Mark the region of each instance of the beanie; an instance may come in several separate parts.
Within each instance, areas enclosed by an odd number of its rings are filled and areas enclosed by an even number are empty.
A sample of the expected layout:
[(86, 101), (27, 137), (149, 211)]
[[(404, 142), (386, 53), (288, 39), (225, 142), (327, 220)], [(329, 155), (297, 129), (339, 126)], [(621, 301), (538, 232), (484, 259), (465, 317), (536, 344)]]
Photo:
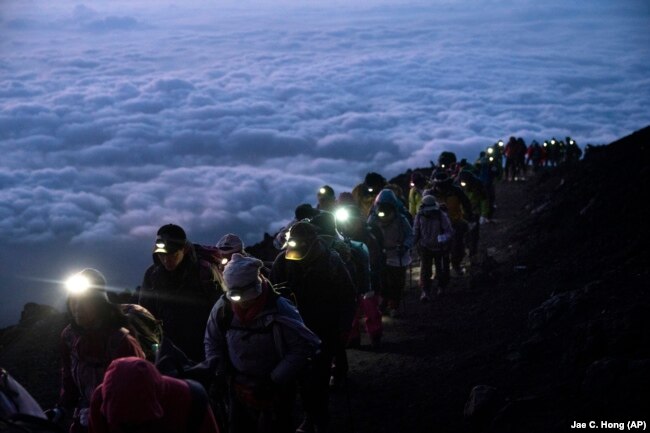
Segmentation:
[(240, 237), (234, 234), (230, 233), (223, 236), (218, 242), (215, 246), (224, 254), (229, 254), (243, 251), (244, 245)]
[[(227, 298), (233, 301), (243, 301), (253, 299), (260, 295), (262, 291), (261, 279), (259, 278), (260, 270), (263, 265), (261, 260), (235, 253), (227, 264), (224, 269), (223, 276), (227, 290), (226, 294)], [(238, 299), (233, 299), (236, 293)]]

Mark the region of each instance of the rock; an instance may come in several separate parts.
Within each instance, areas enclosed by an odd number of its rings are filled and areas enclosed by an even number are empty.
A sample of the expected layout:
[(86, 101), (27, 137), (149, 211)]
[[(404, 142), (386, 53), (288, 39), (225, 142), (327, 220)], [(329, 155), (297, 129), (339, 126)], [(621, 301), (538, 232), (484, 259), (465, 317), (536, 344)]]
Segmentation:
[(19, 327), (28, 327), (32, 326), (38, 322), (54, 314), (58, 314), (58, 310), (48, 305), (43, 305), (30, 302), (24, 306), (19, 323)]

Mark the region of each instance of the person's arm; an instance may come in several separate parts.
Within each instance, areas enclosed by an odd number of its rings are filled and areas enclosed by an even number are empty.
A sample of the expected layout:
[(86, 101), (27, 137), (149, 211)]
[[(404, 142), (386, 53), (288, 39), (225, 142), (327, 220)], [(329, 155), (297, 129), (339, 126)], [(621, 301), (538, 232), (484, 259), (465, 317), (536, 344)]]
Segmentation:
[(220, 327), (223, 325), (218, 322), (223, 321), (224, 316), (221, 309), (230, 307), (224, 304), (223, 300), (219, 300), (213, 307), (208, 320), (204, 336), (204, 346), (206, 359), (216, 359), (217, 370), (225, 371), (227, 364), (227, 346), (226, 337)]
[(58, 403), (59, 406), (69, 413), (77, 404), (80, 397), (80, 393), (73, 379), (71, 368), (71, 353), (68, 341), (71, 337), (71, 330), (68, 326), (61, 334), (60, 342), (61, 364), (61, 385)]

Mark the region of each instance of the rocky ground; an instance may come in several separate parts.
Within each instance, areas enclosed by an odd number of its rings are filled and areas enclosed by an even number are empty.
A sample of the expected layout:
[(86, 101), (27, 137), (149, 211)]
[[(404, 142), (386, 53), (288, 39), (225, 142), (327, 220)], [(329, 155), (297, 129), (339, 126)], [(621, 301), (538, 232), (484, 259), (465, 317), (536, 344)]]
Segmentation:
[[(416, 266), (404, 298), (401, 318), (384, 318), (385, 335), (381, 351), (372, 351), (364, 334), (361, 349), (349, 349), (350, 369), (348, 384), (332, 391), (332, 432), (568, 432), (573, 422), (650, 420), (646, 394), (650, 384), (650, 303), (648, 295), (648, 212), (645, 205), (650, 182), (647, 144), (650, 140), (650, 127), (607, 146), (592, 148), (577, 166), (545, 170), (521, 182), (502, 182), (497, 185), (498, 210), (492, 223), (482, 226), (480, 259), (467, 266), (467, 275), (453, 278), (450, 293), (423, 304), (419, 302)], [(10, 371), (46, 408), (56, 401), (58, 374), (57, 344), (64, 317), (32, 304), (18, 326), (0, 331), (0, 365)]]

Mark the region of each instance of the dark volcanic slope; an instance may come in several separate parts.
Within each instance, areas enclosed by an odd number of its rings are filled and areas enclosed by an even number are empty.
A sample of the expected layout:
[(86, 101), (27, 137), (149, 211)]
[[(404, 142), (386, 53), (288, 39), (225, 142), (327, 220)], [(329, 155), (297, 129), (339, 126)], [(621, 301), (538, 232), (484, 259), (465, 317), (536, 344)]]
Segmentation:
[[(407, 290), (403, 306), (404, 318), (385, 320), (385, 345), (379, 353), (368, 350), (364, 336), (362, 349), (350, 349), (350, 386), (334, 391), (332, 401), (333, 431), (380, 432), (482, 431), (503, 432), (566, 432), (573, 421), (605, 420), (611, 422), (645, 418), (644, 395), (650, 384), (650, 302), (648, 294), (648, 200), (650, 128), (646, 128), (607, 146), (590, 148), (583, 161), (575, 165), (546, 170), (523, 182), (498, 184), (497, 191), (498, 207), (494, 222), (482, 227), (482, 256), (465, 277), (453, 278), (451, 294), (420, 305), (416, 288)], [(45, 407), (54, 403), (57, 392), (57, 336), (63, 325), (62, 315), (39, 313), (22, 325), (2, 332), (0, 339), (0, 361)], [(263, 252), (270, 238), (250, 249)], [(467, 401), (474, 386), (486, 385), (475, 392), (473, 401)], [(414, 268), (413, 286), (419, 269)]]

